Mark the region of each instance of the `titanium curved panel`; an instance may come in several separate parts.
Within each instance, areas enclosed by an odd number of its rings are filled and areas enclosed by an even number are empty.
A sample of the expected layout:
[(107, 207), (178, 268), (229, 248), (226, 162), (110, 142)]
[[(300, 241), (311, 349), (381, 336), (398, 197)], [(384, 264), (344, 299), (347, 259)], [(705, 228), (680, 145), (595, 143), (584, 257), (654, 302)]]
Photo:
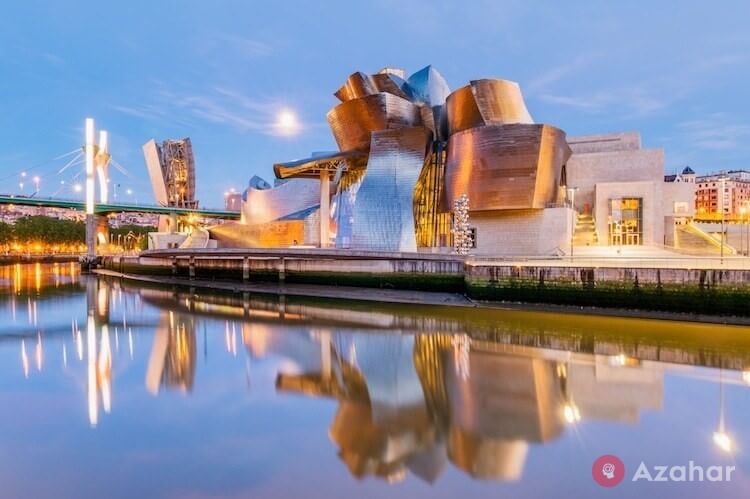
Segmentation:
[(429, 131), (423, 127), (413, 127), (394, 130), (377, 131), (372, 134), (372, 141), (367, 169), (356, 196), (351, 219), (351, 247), (373, 250), (414, 252), (417, 250), (414, 224), (413, 205), (413, 197), (415, 185), (424, 164), (429, 135)]
[(379, 93), (361, 98), (344, 102), (335, 107), (328, 113), (327, 118), (340, 151), (365, 150), (369, 148), (371, 133), (378, 130), (417, 126), (421, 124), (421, 119), (419, 109), (416, 105), (407, 100), (388, 93)]
[(450, 94), (446, 101), (446, 106), (449, 134), (455, 133), (482, 125), (499, 124), (532, 124), (533, 120), (526, 107), (520, 88), (516, 82), (506, 80), (485, 79), (473, 81), (468, 85), (457, 90)]
[(405, 80), (394, 74), (390, 73), (379, 73), (372, 75), (371, 78), (379, 92), (389, 93), (408, 100), (412, 100), (412, 92), (409, 86)]
[(534, 124), (533, 120), (527, 109), (518, 83), (508, 80), (483, 79), (472, 81), (471, 84), (477, 105), (484, 120), (487, 124)]
[(430, 65), (412, 74), (407, 81), (413, 92), (415, 101), (425, 103), (431, 107), (442, 106), (450, 93), (450, 89), (445, 79), (440, 72), (435, 69)]
[(360, 98), (377, 93), (378, 93), (377, 87), (371, 77), (361, 72), (355, 72), (350, 75), (342, 87), (333, 94), (343, 102)]
[(456, 90), (449, 95), (446, 101), (445, 108), (445, 113), (447, 120), (448, 130), (448, 134), (451, 135), (460, 131), (486, 125), (477, 105), (472, 89), (471, 85), (467, 85)]
[(320, 204), (320, 181), (311, 179), (291, 179), (276, 187), (268, 189), (257, 189), (251, 186), (245, 191), (245, 201), (242, 206), (242, 217), (243, 223), (250, 225), (266, 223)]
[(563, 130), (547, 125), (537, 125), (514, 124), (510, 125), (490, 125), (465, 130), (452, 135), (449, 140), (445, 176), (445, 209), (452, 209), (454, 201), (464, 193), (468, 194), (471, 211), (489, 210), (543, 208), (557, 200), (557, 193), (563, 165), (571, 154)]

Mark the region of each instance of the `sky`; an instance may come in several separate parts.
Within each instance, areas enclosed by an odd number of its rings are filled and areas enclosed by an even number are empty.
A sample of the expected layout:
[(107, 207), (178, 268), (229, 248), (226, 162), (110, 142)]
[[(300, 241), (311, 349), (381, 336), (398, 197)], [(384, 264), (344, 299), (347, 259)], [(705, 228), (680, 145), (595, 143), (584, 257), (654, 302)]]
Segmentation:
[[(0, 26), (0, 193), (33, 192), (28, 180), (20, 191), (21, 171), (40, 176), (39, 196), (76, 197), (73, 187), (83, 166), (75, 164), (56, 174), (74, 155), (51, 160), (82, 146), (84, 118), (95, 117), (98, 127), (109, 130), (111, 156), (127, 173), (114, 169), (112, 181), (120, 186), (118, 200), (153, 201), (140, 146), (148, 140), (191, 137), (196, 160), (198, 197), (203, 207), (221, 207), (225, 190), (243, 189), (254, 174), (272, 181), (272, 163), (307, 157), (311, 152), (337, 149), (324, 116), (337, 102), (333, 94), (353, 71), (375, 72), (386, 66), (404, 68), (408, 74), (430, 64), (440, 71), (454, 90), (478, 78), (502, 78), (519, 82), (534, 121), (561, 127), (569, 136), (635, 130), (641, 133), (644, 147), (665, 149), (665, 173), (674, 173), (688, 164), (699, 173), (750, 167), (750, 4), (745, 0), (660, 2), (633, 0), (626, 2), (495, 0), (274, 1), (205, 0), (104, 2), (29, 0), (3, 3)], [(277, 117), (285, 110), (296, 113), (301, 124), (297, 135), (278, 134)]]

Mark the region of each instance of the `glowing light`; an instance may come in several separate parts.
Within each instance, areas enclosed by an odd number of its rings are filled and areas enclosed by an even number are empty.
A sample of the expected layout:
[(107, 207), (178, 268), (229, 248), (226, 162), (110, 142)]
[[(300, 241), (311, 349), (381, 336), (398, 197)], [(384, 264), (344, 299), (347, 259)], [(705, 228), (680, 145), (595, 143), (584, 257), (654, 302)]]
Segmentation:
[(73, 190), (76, 192), (80, 193), (82, 190), (82, 186), (80, 183), (76, 183), (75, 185), (74, 183)]
[(742, 373), (742, 378), (745, 383), (749, 385), (750, 385), (750, 370), (747, 370)]
[(576, 405), (572, 403), (564, 404), (563, 411), (563, 415), (567, 423), (571, 424), (581, 421), (581, 416), (580, 411)]
[(731, 453), (733, 449), (733, 443), (730, 436), (726, 432), (722, 431), (718, 431), (713, 434), (713, 440), (717, 447), (719, 447), (723, 452)]
[(29, 377), (29, 359), (27, 354), (24, 340), (22, 340), (21, 345), (21, 355), (24, 377), (27, 378)]
[(295, 113), (290, 110), (285, 109), (278, 114), (275, 125), (276, 129), (283, 135), (292, 135), (298, 132), (300, 127), (300, 124)]

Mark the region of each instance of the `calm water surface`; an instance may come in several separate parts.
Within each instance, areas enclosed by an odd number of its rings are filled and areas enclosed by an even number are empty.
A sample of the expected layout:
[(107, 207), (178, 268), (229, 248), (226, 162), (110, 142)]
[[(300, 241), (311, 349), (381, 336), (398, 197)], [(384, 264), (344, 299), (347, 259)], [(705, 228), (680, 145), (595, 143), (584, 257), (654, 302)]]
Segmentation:
[[(75, 264), (1, 267), (0, 278), (0, 497), (132, 498), (137, 497), (358, 497), (515, 497), (750, 497), (750, 328), (540, 313), (396, 306), (257, 296), (196, 294), (187, 290), (142, 288), (123, 282), (79, 275)], [(731, 482), (655, 483), (630, 481), (638, 465), (687, 465), (690, 460), (701, 466), (736, 466)], [(616, 454), (626, 465), (626, 481), (611, 489), (602, 488), (592, 480), (592, 462), (603, 454)]]

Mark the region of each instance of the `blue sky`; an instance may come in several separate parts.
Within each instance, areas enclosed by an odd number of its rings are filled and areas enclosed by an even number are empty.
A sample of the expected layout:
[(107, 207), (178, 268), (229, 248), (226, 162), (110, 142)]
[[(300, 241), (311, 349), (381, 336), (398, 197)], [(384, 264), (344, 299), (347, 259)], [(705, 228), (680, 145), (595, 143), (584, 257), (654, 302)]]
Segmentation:
[[(191, 136), (197, 163), (198, 194), (203, 206), (220, 206), (225, 189), (242, 188), (254, 173), (270, 179), (272, 162), (306, 157), (311, 151), (335, 149), (324, 115), (337, 102), (332, 94), (355, 69), (373, 73), (384, 66), (403, 67), (410, 73), (430, 63), (440, 70), (454, 89), (475, 78), (494, 77), (519, 81), (534, 120), (557, 125), (571, 135), (633, 130), (642, 132), (644, 146), (665, 148), (667, 173), (690, 163), (698, 172), (750, 167), (750, 5), (745, 1), (626, 2), (489, 0), (392, 0), (352, 2), (151, 1), (105, 2), (5, 1), (0, 18), (0, 192), (18, 191), (19, 171), (38, 172), (42, 177), (41, 196), (59, 191), (61, 178), (70, 186), (72, 175), (52, 175), (65, 162), (42, 163), (81, 145), (84, 117), (92, 116), (110, 132), (112, 155), (133, 177), (114, 173), (122, 191), (129, 186), (145, 203), (151, 199), (140, 148), (146, 140)], [(299, 134), (289, 137), (268, 133), (279, 110), (294, 109), (304, 126)], [(56, 194), (74, 197), (67, 186)]]

